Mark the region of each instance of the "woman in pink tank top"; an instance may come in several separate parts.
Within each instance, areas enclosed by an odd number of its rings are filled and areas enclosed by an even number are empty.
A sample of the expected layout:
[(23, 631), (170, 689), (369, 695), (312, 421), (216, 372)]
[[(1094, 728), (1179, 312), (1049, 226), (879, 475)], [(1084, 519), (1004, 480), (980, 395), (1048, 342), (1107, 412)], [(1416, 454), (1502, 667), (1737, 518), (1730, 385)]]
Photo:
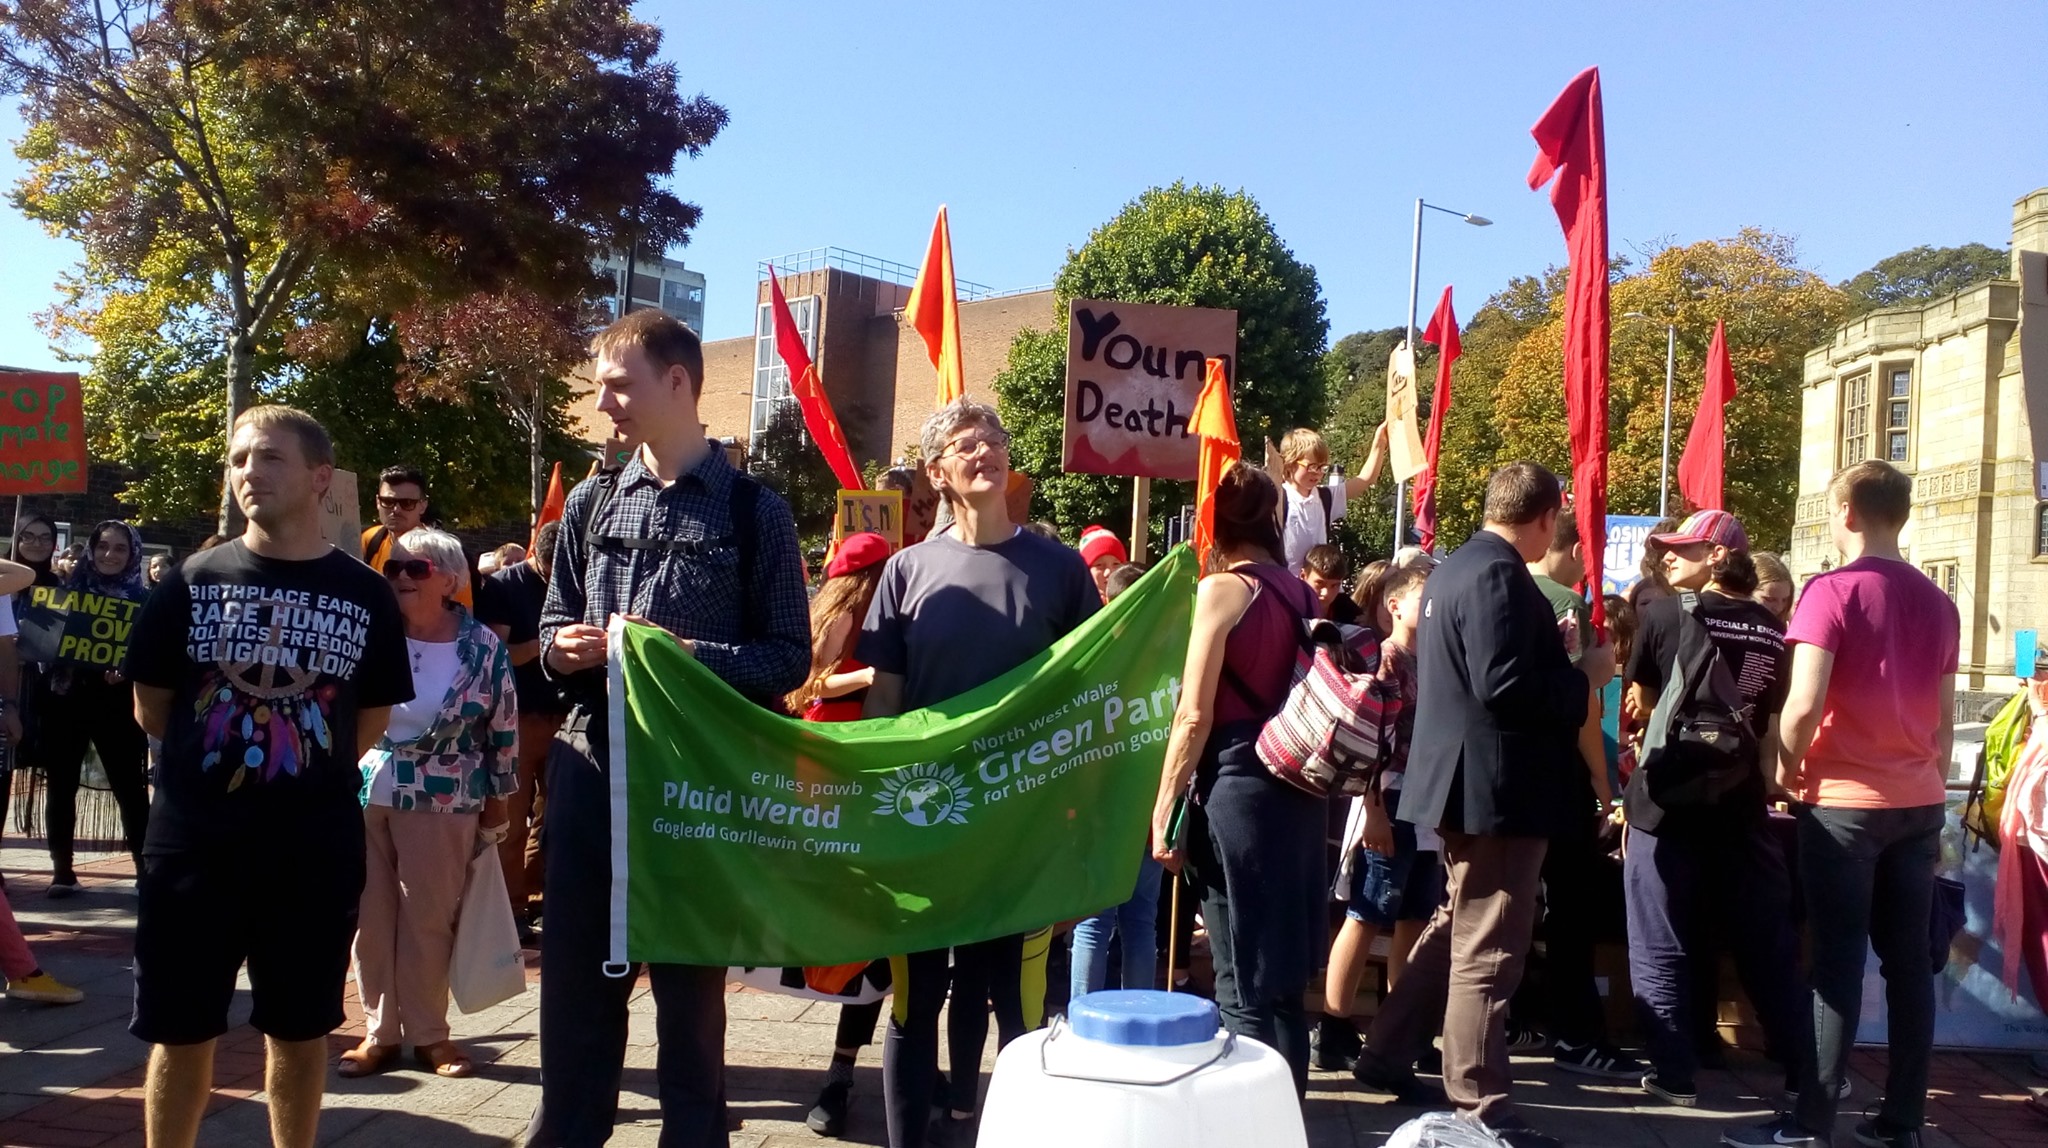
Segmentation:
[[(1215, 547), (1198, 591), (1181, 697), (1172, 729), (1153, 824), (1153, 854), (1171, 868), (1185, 867), (1201, 902), (1216, 972), (1216, 996), (1225, 1027), (1282, 1051), (1302, 1093), (1306, 1088), (1309, 1050), (1302, 996), (1326, 946), (1324, 843), (1327, 804), (1271, 777), (1253, 749), (1260, 728), (1283, 704), (1291, 685), (1303, 619), (1320, 614), (1312, 591), (1280, 564), (1279, 491), (1266, 473), (1239, 462), (1224, 476), (1215, 498)], [(1184, 793), (1191, 798), (1180, 842), (1167, 840), (1174, 809)]]

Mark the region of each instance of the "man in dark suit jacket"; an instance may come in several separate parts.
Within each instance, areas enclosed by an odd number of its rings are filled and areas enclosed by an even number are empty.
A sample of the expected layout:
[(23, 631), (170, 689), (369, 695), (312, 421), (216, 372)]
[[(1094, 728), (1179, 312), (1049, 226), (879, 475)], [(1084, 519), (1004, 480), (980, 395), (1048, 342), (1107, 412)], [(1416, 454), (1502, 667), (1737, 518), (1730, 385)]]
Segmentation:
[(1354, 1074), (1360, 1082), (1418, 1104), (1437, 1101), (1434, 1091), (1415, 1079), (1411, 1066), (1439, 1015), (1443, 1021), (1444, 1093), (1455, 1106), (1518, 1148), (1545, 1148), (1559, 1143), (1522, 1123), (1510, 1098), (1511, 1075), (1504, 1020), (1534, 933), (1538, 884), (1548, 838), (1569, 825), (1584, 768), (1575, 739), (1588, 706), (1588, 677), (1612, 666), (1612, 648), (1601, 644), (1586, 651), (1584, 672), (1572, 665), (1549, 605), (1525, 567), (1548, 550), (1562, 502), (1559, 480), (1539, 464), (1520, 462), (1499, 469), (1488, 482), (1484, 527), (1435, 569), (1426, 586), (1417, 640), (1418, 712), (1399, 816), (1437, 829), (1443, 839), (1450, 895), (1421, 936), (1403, 976), (1375, 1020)]

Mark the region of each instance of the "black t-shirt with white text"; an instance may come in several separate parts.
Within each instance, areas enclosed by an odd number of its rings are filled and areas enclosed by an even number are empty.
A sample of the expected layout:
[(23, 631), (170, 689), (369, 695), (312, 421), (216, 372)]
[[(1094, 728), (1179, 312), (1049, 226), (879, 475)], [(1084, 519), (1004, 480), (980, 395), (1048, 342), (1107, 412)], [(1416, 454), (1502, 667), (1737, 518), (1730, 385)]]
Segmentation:
[(193, 555), (161, 581), (140, 613), (130, 644), (125, 673), (136, 683), (174, 691), (145, 850), (157, 854), (266, 841), (321, 840), (333, 832), (361, 834), (358, 710), (399, 704), (414, 697), (404, 631), (395, 596), (386, 580), (341, 550), (307, 562), (256, 556), (239, 540)]
[[(1789, 692), (1790, 654), (1783, 636), (1783, 625), (1768, 609), (1750, 599), (1730, 597), (1711, 590), (1699, 592), (1696, 617), (1704, 625), (1746, 704), (1752, 705), (1751, 725), (1760, 747), (1772, 717), (1781, 711)], [(1682, 614), (1681, 601), (1676, 597), (1658, 600), (1643, 609), (1625, 677), (1654, 691), (1661, 690), (1678, 649)], [(1704, 820), (1720, 813), (1719, 824), (1730, 817), (1744, 823), (1764, 815), (1766, 790), (1760, 768), (1709, 811), (1687, 810), (1683, 821)], [(1650, 801), (1645, 782), (1633, 775), (1625, 797), (1628, 822), (1649, 833), (1682, 823)]]

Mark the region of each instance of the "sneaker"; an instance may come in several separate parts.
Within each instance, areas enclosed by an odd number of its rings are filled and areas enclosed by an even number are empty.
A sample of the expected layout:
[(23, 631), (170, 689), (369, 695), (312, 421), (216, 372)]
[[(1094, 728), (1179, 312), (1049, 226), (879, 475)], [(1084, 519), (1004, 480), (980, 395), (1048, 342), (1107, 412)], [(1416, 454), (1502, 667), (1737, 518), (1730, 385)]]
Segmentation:
[(1356, 1028), (1348, 1019), (1324, 1016), (1310, 1035), (1316, 1067), (1326, 1071), (1347, 1071), (1356, 1064), (1361, 1042)]
[(1510, 1020), (1507, 1025), (1506, 1034), (1508, 1048), (1511, 1053), (1525, 1053), (1538, 1051), (1548, 1046), (1548, 1040), (1539, 1029)]
[[(1838, 1079), (1835, 1092), (1837, 1104), (1848, 1100), (1853, 1094), (1853, 1083), (1846, 1075)], [(1785, 1109), (1789, 1111), (1796, 1108), (1798, 1097), (1798, 1089), (1788, 1086), (1782, 1095), (1782, 1099)]]
[(1676, 1106), (1690, 1108), (1698, 1105), (1698, 1094), (1696, 1085), (1691, 1082), (1683, 1082), (1674, 1077), (1667, 1081), (1660, 1078), (1658, 1072), (1652, 1071), (1641, 1077), (1641, 1086), (1645, 1092)]
[(1423, 1082), (1412, 1073), (1382, 1070), (1377, 1061), (1361, 1056), (1352, 1069), (1353, 1077), (1360, 1085), (1370, 1090), (1390, 1095), (1397, 1105), (1417, 1107), (1440, 1108), (1448, 1103), (1447, 1097), (1440, 1087)]
[(839, 1137), (843, 1131), (850, 1103), (851, 1081), (836, 1081), (825, 1085), (807, 1117), (806, 1124), (813, 1132), (826, 1137)]
[(78, 894), (80, 887), (75, 877), (53, 879), (48, 886), (46, 895), (52, 899), (66, 899)]
[(1921, 1137), (1919, 1128), (1896, 1128), (1879, 1116), (1858, 1123), (1852, 1132), (1857, 1142), (1870, 1148), (1921, 1148)]
[(1583, 1075), (1607, 1078), (1640, 1080), (1648, 1069), (1644, 1064), (1612, 1048), (1597, 1044), (1573, 1045), (1560, 1041), (1554, 1047), (1553, 1063), (1558, 1069)]
[(1768, 1123), (1727, 1130), (1723, 1134), (1720, 1142), (1733, 1148), (1812, 1148), (1819, 1143), (1817, 1137), (1800, 1126), (1790, 1114), (1781, 1114)]
[(7, 996), (11, 999), (62, 1005), (74, 1004), (83, 1000), (85, 994), (80, 990), (61, 983), (45, 972), (37, 970), (27, 977), (6, 982)]

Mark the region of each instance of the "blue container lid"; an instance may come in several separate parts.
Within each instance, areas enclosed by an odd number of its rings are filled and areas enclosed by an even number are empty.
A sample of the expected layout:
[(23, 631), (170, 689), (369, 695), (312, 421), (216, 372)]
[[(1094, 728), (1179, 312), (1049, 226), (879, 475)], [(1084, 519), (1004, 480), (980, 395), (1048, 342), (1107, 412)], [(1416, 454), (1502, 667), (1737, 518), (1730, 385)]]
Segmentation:
[(1155, 990), (1117, 990), (1088, 993), (1070, 1003), (1066, 1017), (1077, 1036), (1121, 1046), (1150, 1047), (1178, 1046), (1206, 1042), (1215, 1036), (1219, 1026), (1217, 1008), (1212, 1001), (1187, 993), (1172, 993)]

